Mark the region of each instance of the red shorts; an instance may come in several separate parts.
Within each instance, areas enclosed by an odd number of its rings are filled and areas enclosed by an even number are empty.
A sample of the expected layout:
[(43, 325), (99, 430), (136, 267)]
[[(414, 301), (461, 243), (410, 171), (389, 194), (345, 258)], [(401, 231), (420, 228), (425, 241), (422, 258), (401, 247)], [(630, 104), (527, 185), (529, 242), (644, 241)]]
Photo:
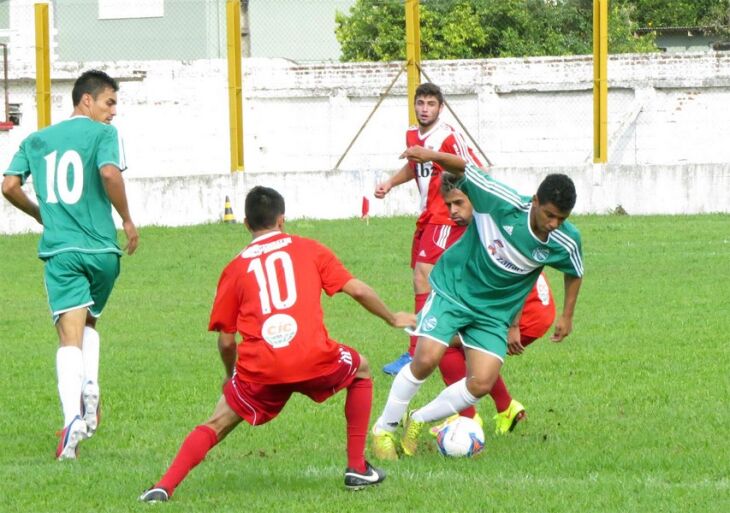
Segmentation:
[(307, 396), (316, 402), (321, 403), (342, 389), (348, 387), (354, 379), (360, 364), (361, 358), (358, 352), (347, 346), (340, 344), (340, 353), (337, 370), (329, 375), (315, 378), (300, 382), (279, 384), (263, 384), (244, 381), (240, 379), (234, 374), (233, 378), (227, 381), (223, 388), (223, 394), (228, 404), (240, 417), (253, 426), (264, 424), (277, 416), (284, 407), (293, 393), (297, 392)]
[(427, 224), (422, 227), (416, 229), (413, 237), (411, 261), (411, 268), (415, 268), (416, 262), (421, 262), (431, 264), (435, 264), (442, 254), (444, 250), (452, 245), (462, 236), (466, 229), (466, 226), (454, 226), (435, 224)]
[(534, 339), (542, 337), (551, 327), (555, 320), (556, 313), (556, 309), (553, 296), (544, 274), (541, 274), (532, 290), (527, 296), (520, 321), (520, 331), (523, 336), (530, 337)]

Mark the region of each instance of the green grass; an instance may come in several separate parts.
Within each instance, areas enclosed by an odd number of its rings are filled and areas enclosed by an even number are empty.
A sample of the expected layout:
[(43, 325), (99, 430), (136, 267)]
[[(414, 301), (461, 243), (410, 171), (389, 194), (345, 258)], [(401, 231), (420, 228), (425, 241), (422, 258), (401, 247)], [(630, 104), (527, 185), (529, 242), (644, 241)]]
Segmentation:
[[(419, 457), (382, 465), (390, 475), (378, 489), (353, 494), (343, 491), (344, 449), (343, 393), (320, 406), (297, 396), (277, 420), (255, 429), (242, 423), (181, 485), (171, 503), (154, 508), (171, 512), (232, 511), (307, 512), (504, 512), (730, 512), (730, 383), (728, 338), (730, 327), (730, 219), (726, 214), (688, 217), (576, 217), (583, 235), (586, 276), (577, 309), (574, 334), (560, 345), (542, 339), (520, 357), (509, 359), (503, 373), (513, 395), (527, 406), (529, 419), (509, 436), (497, 438), (488, 432), (486, 454), (474, 460), (445, 460), (428, 441)], [(139, 254), (124, 258), (122, 274), (99, 326), (102, 338), (101, 380), (104, 394), (104, 416), (98, 435), (81, 446), (80, 461), (61, 463), (52, 460), (61, 419), (55, 383), (55, 334), (48, 317), (40, 261), (33, 258), (37, 236), (0, 236), (0, 339), (2, 388), (0, 392), (0, 512), (128, 512), (149, 510), (135, 498), (161, 475), (187, 433), (209, 415), (219, 395), (223, 371), (218, 359), (215, 336), (206, 332), (207, 320), (220, 269), (249, 239), (240, 225), (212, 225), (178, 229), (142, 228)], [(352, 272), (372, 285), (393, 308), (411, 309), (412, 299), (408, 262), (412, 219), (373, 219), (368, 227), (358, 220), (291, 222), (288, 230), (320, 240), (335, 250)], [(324, 299), (330, 335), (359, 349), (371, 361), (375, 383), (374, 417), (381, 411), (391, 380), (378, 369), (403, 351), (407, 337), (367, 314), (346, 296)], [(436, 375), (422, 389), (413, 404), (423, 404), (442, 388)], [(549, 274), (558, 299), (562, 288), (560, 276)], [(488, 399), (479, 408), (490, 419), (493, 406)]]

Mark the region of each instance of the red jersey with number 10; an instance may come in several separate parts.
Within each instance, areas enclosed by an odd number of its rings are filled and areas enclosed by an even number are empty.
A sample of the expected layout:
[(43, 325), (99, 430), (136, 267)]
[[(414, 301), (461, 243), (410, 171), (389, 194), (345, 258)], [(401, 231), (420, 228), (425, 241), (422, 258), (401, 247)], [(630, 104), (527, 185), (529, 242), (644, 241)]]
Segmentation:
[(237, 349), (236, 374), (244, 380), (263, 384), (292, 383), (330, 374), (337, 369), (339, 345), (329, 338), (323, 319), (323, 313), (320, 302), (322, 289), (330, 296), (340, 291), (352, 276), (330, 249), (313, 240), (278, 232), (273, 232), (255, 239), (225, 268), (220, 278), (208, 330), (229, 333), (239, 332), (243, 338)]
[[(420, 208), (420, 215), (416, 223), (419, 228), (426, 224), (451, 225), (456, 225), (450, 218), (448, 210), (440, 192), (442, 167), (432, 162), (421, 163), (409, 162), (414, 172), (421, 199)], [(418, 125), (410, 126), (406, 134), (406, 147), (420, 146), (437, 151), (456, 155), (480, 168), (481, 164), (477, 158), (472, 148), (467, 145), (462, 134), (446, 123), (439, 120), (426, 134), (420, 134)]]

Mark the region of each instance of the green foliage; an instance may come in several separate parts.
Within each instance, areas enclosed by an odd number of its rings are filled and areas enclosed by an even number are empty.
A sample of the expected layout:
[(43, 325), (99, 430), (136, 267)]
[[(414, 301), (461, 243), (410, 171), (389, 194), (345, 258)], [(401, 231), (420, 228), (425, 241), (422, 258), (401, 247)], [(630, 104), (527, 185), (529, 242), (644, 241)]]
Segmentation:
[[(487, 422), (487, 451), (475, 460), (447, 460), (437, 454), (433, 441), (425, 439), (418, 457), (382, 464), (389, 476), (379, 488), (350, 494), (341, 487), (345, 461), (344, 392), (320, 405), (297, 395), (276, 420), (255, 429), (241, 423), (184, 481), (169, 504), (152, 507), (135, 500), (143, 489), (153, 484), (171, 461), (187, 433), (210, 415), (219, 396), (223, 369), (217, 354), (215, 336), (207, 332), (207, 319), (220, 269), (250, 240), (240, 225), (221, 224), (180, 228), (142, 228), (139, 252), (123, 259), (121, 277), (100, 322), (103, 419), (96, 437), (82, 443), (78, 461), (60, 463), (52, 460), (61, 420), (55, 378), (56, 337), (46, 306), (41, 263), (35, 256), (37, 235), (0, 236), (0, 252), (7, 264), (0, 267), (0, 373), (4, 382), (0, 390), (0, 510), (4, 513), (252, 512), (289, 513), (513, 512), (692, 513), (729, 512), (727, 444), (730, 422), (727, 335), (730, 330), (730, 265), (727, 215), (634, 217), (625, 216), (576, 216), (583, 238), (587, 273), (576, 309), (574, 333), (559, 345), (543, 339), (530, 346), (523, 356), (508, 358), (502, 374), (512, 394), (526, 406), (529, 418), (508, 436), (495, 437), (490, 429), (493, 404), (487, 397), (477, 406)], [(359, 220), (288, 222), (290, 232), (319, 239), (333, 249), (354, 274), (372, 285), (393, 308), (412, 308), (412, 291), (409, 260), (413, 218), (371, 218), (369, 226)], [(381, 412), (392, 380), (379, 369), (404, 350), (408, 337), (371, 316), (342, 293), (323, 300), (330, 336), (356, 347), (368, 358), (374, 379), (373, 418)], [(437, 373), (426, 382), (413, 402), (420, 407), (443, 388)], [(550, 274), (551, 283), (561, 306), (559, 276)]]
[(730, 6), (730, 0), (612, 0), (612, 3), (635, 7), (635, 18), (641, 27), (671, 27), (727, 25)]
[[(592, 29), (593, 9), (591, 0), (565, 0), (554, 2), (539, 0), (425, 0), (420, 3), (422, 59), (450, 59), (586, 54), (592, 53)], [(405, 11), (402, 2), (378, 0), (358, 0), (348, 14), (336, 13), (336, 35), (342, 47), (342, 61), (381, 60), (403, 60), (405, 56)], [(636, 37), (633, 32), (638, 26), (633, 15), (633, 5), (616, 3), (610, 5), (609, 28), (609, 48), (611, 53), (656, 51), (653, 34)]]

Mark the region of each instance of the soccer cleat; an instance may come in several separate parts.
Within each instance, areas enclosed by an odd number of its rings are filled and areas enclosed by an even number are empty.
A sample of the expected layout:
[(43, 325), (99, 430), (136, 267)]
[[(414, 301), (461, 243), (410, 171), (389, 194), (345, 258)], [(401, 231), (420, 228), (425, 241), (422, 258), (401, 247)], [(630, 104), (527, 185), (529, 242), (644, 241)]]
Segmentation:
[(526, 412), (524, 406), (516, 400), (512, 400), (509, 406), (505, 411), (498, 413), (493, 417), (496, 424), (495, 433), (499, 435), (503, 435), (513, 431), (519, 421), (523, 420), (526, 416)]
[(164, 502), (169, 501), (169, 494), (165, 489), (154, 487), (144, 491), (139, 497), (139, 501), (151, 503)]
[(345, 472), (345, 486), (348, 490), (352, 490), (354, 491), (363, 489), (367, 487), (376, 485), (384, 481), (386, 477), (386, 473), (383, 470), (373, 467), (369, 462), (365, 461), (366, 469), (364, 473), (353, 470), (355, 469), (347, 468)]
[(80, 416), (76, 416), (60, 433), (60, 438), (55, 457), (59, 460), (76, 459), (78, 451), (78, 444), (83, 440), (88, 438), (87, 428), (85, 423)]
[(373, 440), (373, 448), (375, 457), (380, 460), (389, 460), (394, 461), (398, 459), (396, 447), (395, 437), (394, 433), (381, 429), (374, 425), (371, 432)]
[(98, 426), (100, 419), (100, 413), (101, 409), (100, 404), (100, 395), (99, 386), (92, 382), (88, 382), (84, 387), (82, 394), (82, 417), (87, 426), (88, 437), (91, 437), (95, 432)]
[(404, 454), (408, 456), (414, 456), (417, 451), (419, 435), (426, 424), (426, 422), (420, 422), (413, 419), (412, 416), (413, 411), (408, 413), (403, 422), (404, 432), (401, 442), (401, 446)]
[(412, 356), (408, 352), (404, 353), (394, 361), (387, 364), (382, 369), (384, 373), (394, 376), (398, 374), (401, 369), (412, 361)]

